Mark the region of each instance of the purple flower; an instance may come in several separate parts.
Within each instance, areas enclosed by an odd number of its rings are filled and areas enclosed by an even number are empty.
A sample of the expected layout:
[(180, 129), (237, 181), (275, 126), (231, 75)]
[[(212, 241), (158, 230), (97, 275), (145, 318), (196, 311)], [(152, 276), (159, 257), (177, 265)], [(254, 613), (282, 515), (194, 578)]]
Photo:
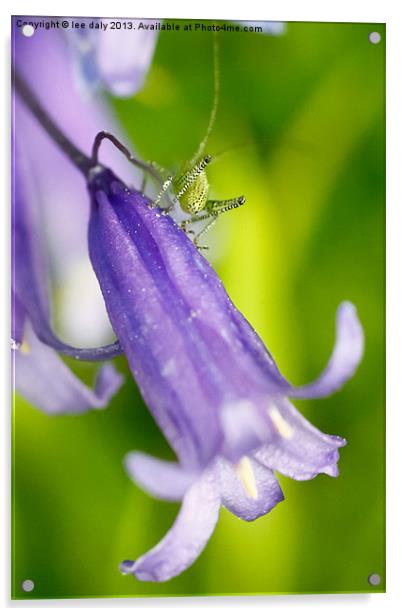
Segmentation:
[(173, 527), (159, 544), (137, 560), (122, 563), (121, 570), (143, 580), (164, 581), (180, 573), (196, 559), (213, 531), (221, 504), (243, 520), (252, 520), (270, 511), (284, 497), (273, 471), (301, 480), (311, 479), (319, 473), (337, 476), (338, 449), (347, 443), (342, 438), (323, 434), (304, 419), (290, 403), (287, 397), (302, 398), (323, 397), (339, 389), (353, 374), (362, 356), (363, 334), (354, 306), (345, 301), (338, 309), (336, 345), (328, 365), (316, 382), (300, 388), (293, 388), (280, 373), (273, 359), (254, 330), (232, 303), (213, 269), (171, 218), (150, 207), (147, 199), (139, 193), (129, 189), (109, 170), (99, 166), (92, 170), (89, 185), (91, 212), (88, 237), (90, 257), (102, 291), (110, 319), (146, 403), (177, 456), (178, 463), (163, 462), (139, 453), (129, 454), (126, 465), (132, 478), (153, 495), (168, 500), (183, 500), (180, 512)]
[[(14, 139), (29, 165), (29, 178), (22, 177), (25, 183), (31, 183), (35, 177), (34, 190), (40, 197), (40, 210), (44, 253), (51, 263), (52, 284), (63, 293), (58, 320), (61, 334), (75, 344), (95, 346), (109, 341), (112, 334), (101, 295), (88, 258), (86, 231), (89, 214), (89, 204), (83, 179), (61, 150), (46, 133), (18, 95), (13, 100), (13, 113)], [(13, 35), (13, 52), (15, 65), (47, 110), (66, 133), (84, 152), (90, 152), (95, 135), (101, 130), (107, 129), (117, 136), (124, 136), (102, 96), (85, 99), (76, 87), (69, 48), (60, 31), (38, 29), (31, 38), (26, 38), (14, 24)], [(139, 181), (140, 175), (136, 176), (135, 171), (113, 147), (105, 147), (102, 153), (103, 160), (125, 179), (135, 182)], [(85, 300), (78, 319), (76, 311), (68, 310), (68, 306), (83, 303), (83, 296)], [(81, 289), (77, 284), (78, 279), (82, 280)]]
[[(13, 101), (14, 180), (13, 201), (13, 355), (15, 388), (30, 402), (47, 413), (81, 412), (87, 409), (105, 407), (123, 381), (112, 365), (107, 364), (99, 369), (94, 392), (85, 386), (64, 363), (56, 351), (82, 359), (102, 360), (120, 351), (119, 344), (103, 349), (79, 349), (63, 343), (52, 330), (49, 287), (62, 290), (63, 300), (59, 316), (62, 332), (74, 343), (79, 340), (83, 344), (100, 344), (112, 334), (99, 290), (91, 294), (92, 282), (97, 283), (89, 264), (85, 231), (89, 212), (84, 182), (65, 155), (49, 137), (18, 96)], [(54, 118), (83, 149), (89, 150), (95, 134), (105, 127), (119, 135), (119, 130), (102, 99), (85, 100), (76, 87), (68, 47), (60, 32), (37, 29), (31, 38), (25, 37), (13, 17), (13, 61), (35, 93), (41, 93)], [(132, 178), (132, 169), (113, 148), (103, 154), (120, 174), (128, 168)], [(77, 271), (82, 285), (71, 286), (71, 281), (77, 279)], [(47, 263), (52, 262), (52, 275), (50, 280)], [(71, 303), (75, 308), (72, 314), (66, 309)], [(149, 48), (149, 64), (153, 56)], [(79, 315), (75, 307), (80, 301)]]
[[(81, 356), (83, 351), (64, 344), (55, 336), (51, 327), (48, 291), (48, 279), (43, 251), (44, 244), (41, 231), (39, 206), (37, 202), (34, 182), (26, 161), (21, 152), (15, 152), (15, 179), (13, 187), (13, 324), (13, 350), (15, 386), (20, 393), (33, 404), (48, 414), (79, 413), (91, 408), (104, 408), (122, 384), (122, 377), (111, 364), (105, 364), (99, 369), (94, 392), (83, 384), (64, 363), (52, 347), (71, 355)], [(83, 352), (89, 359), (92, 353)], [(44, 344), (39, 338), (51, 345)], [(27, 185), (29, 177), (32, 181)]]
[(157, 41), (158, 31), (138, 27), (141, 23), (147, 25), (154, 22), (143, 20), (123, 19), (127, 27), (120, 29), (112, 28), (117, 20), (105, 18), (82, 19), (86, 24), (86, 29), (72, 30), (68, 32), (72, 52), (76, 61), (77, 74), (84, 89), (97, 90), (101, 85), (117, 97), (128, 97), (137, 93), (142, 87), (151, 63)]
[[(101, 288), (110, 321), (127, 359), (147, 405), (177, 455), (178, 462), (164, 462), (134, 451), (126, 458), (127, 468), (134, 480), (155, 497), (182, 501), (180, 513), (172, 528), (158, 545), (135, 561), (124, 561), (121, 566), (122, 573), (131, 573), (142, 580), (165, 581), (180, 573), (195, 561), (214, 529), (221, 504), (242, 519), (251, 521), (268, 512), (284, 498), (273, 471), (304, 481), (321, 473), (337, 476), (338, 449), (346, 443), (341, 437), (325, 435), (308, 423), (289, 402), (288, 397), (321, 397), (336, 391), (354, 373), (363, 352), (363, 332), (353, 306), (345, 301), (338, 310), (336, 345), (328, 366), (316, 382), (296, 389), (284, 379), (259, 337), (229, 299), (217, 275), (175, 222), (161, 211), (150, 207), (149, 199), (129, 188), (108, 169), (97, 164), (97, 147), (90, 160), (57, 127), (23, 79), (15, 73), (14, 82), (19, 94), (41, 125), (86, 178), (92, 202), (88, 234), (90, 258)], [(38, 174), (28, 172), (18, 158), (14, 191), (15, 266), (13, 283), (15, 347), (23, 382), (18, 386), (36, 402), (48, 394), (47, 412), (56, 413), (67, 409), (79, 413), (89, 406), (102, 406), (119, 385), (120, 379), (109, 365), (103, 368), (98, 377), (94, 392), (80, 385), (51, 348), (84, 359), (105, 358), (111, 349), (76, 349), (62, 343), (52, 330), (37, 213), (33, 209), (33, 188), (26, 183)], [(26, 335), (32, 358), (24, 356)], [(55, 382), (47, 384), (50, 369)]]

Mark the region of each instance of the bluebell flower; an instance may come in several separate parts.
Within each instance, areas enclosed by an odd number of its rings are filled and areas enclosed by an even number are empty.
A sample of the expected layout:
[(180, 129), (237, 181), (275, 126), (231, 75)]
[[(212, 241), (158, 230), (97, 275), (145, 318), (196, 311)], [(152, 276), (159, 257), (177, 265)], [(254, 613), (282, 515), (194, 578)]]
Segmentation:
[(44, 248), (43, 234), (40, 223), (40, 212), (36, 197), (35, 184), (22, 152), (15, 151), (15, 173), (13, 187), (13, 207), (12, 220), (13, 242), (13, 264), (12, 287), (13, 317), (12, 345), (15, 388), (31, 403), (48, 414), (73, 413), (80, 413), (91, 408), (104, 408), (122, 384), (122, 377), (109, 362), (99, 369), (94, 390), (90, 389), (80, 381), (60, 358), (57, 351), (79, 358), (97, 359), (97, 352), (103, 360), (105, 356), (101, 349), (93, 350), (76, 349), (65, 344), (54, 334), (51, 325), (51, 314), (48, 287), (48, 276)]
[[(340, 437), (323, 434), (303, 418), (288, 399), (326, 396), (340, 388), (354, 373), (363, 353), (363, 332), (354, 307), (348, 302), (341, 303), (337, 315), (337, 338), (332, 356), (322, 375), (313, 383), (296, 389), (283, 377), (272, 357), (257, 334), (231, 301), (215, 272), (176, 223), (159, 209), (151, 207), (148, 199), (137, 191), (129, 189), (113, 172), (97, 163), (95, 147), (91, 160), (66, 138), (45, 112), (25, 82), (14, 75), (19, 94), (48, 133), (86, 178), (91, 202), (88, 241), (90, 259), (100, 286), (110, 321), (144, 399), (157, 423), (177, 456), (177, 462), (162, 461), (135, 451), (126, 457), (126, 466), (133, 479), (152, 495), (170, 500), (182, 500), (180, 512), (172, 528), (154, 548), (136, 560), (125, 560), (120, 569), (142, 580), (165, 581), (180, 573), (193, 563), (213, 532), (221, 504), (241, 519), (251, 521), (268, 512), (284, 498), (274, 471), (299, 480), (308, 480), (320, 473), (337, 476), (338, 449), (347, 443)], [(27, 208), (31, 201), (15, 194), (15, 232), (18, 238), (14, 264), (14, 305), (16, 348), (21, 340), (24, 327), (46, 345), (65, 353), (75, 353), (79, 358), (94, 357), (95, 351), (76, 350), (62, 343), (52, 331), (44, 277), (38, 254), (40, 244)], [(111, 388), (107, 373), (99, 381), (95, 393), (97, 397), (110, 395)], [(97, 356), (104, 358), (106, 352), (103, 348)], [(17, 181), (15, 187), (23, 188), (24, 182)]]
[[(87, 360), (104, 360), (121, 352), (119, 344), (93, 349), (76, 348), (75, 344), (88, 345), (102, 344), (112, 333), (98, 288), (94, 293), (92, 283), (97, 284), (88, 260), (85, 230), (89, 213), (88, 201), (83, 180), (54, 141), (47, 134), (17, 95), (13, 102), (14, 179), (13, 202), (13, 325), (12, 338), (15, 388), (28, 400), (38, 408), (49, 414), (82, 412), (87, 409), (105, 407), (121, 385), (122, 379), (110, 363), (99, 368), (94, 390), (85, 386), (60, 358), (60, 353)], [(46, 102), (56, 120), (81, 147), (90, 149), (95, 133), (106, 127), (119, 136), (120, 131), (105, 104), (99, 97), (88, 100), (76, 88), (69, 49), (61, 32), (37, 29), (31, 38), (25, 37), (13, 17), (13, 60), (34, 93), (46, 92)], [(51, 327), (50, 293), (54, 288), (63, 290), (63, 300), (58, 317), (61, 333), (71, 339), (71, 346), (62, 342)], [(105, 155), (109, 163), (124, 176), (125, 162), (112, 147)], [(72, 286), (71, 281), (77, 279), (77, 272), (81, 273), (81, 285)], [(66, 307), (71, 304), (75, 305), (72, 314)], [(77, 315), (77, 306), (81, 301), (81, 308)], [(68, 106), (64, 101), (68, 91)], [(149, 63), (153, 56), (150, 48)], [(134, 169), (130, 166), (130, 178)]]
[[(89, 204), (83, 179), (58, 146), (46, 133), (18, 95), (13, 100), (14, 138), (29, 165), (29, 178), (21, 178), (27, 184), (35, 180), (31, 195), (38, 195), (42, 229), (43, 251), (51, 265), (52, 286), (60, 293), (59, 311), (57, 315), (58, 331), (74, 345), (94, 346), (108, 342), (113, 336), (99, 289), (88, 258), (86, 231), (89, 214)], [(61, 31), (37, 29), (32, 37), (26, 38), (14, 24), (13, 35), (13, 59), (15, 65), (34, 93), (52, 114), (53, 118), (82, 151), (90, 151), (94, 137), (100, 130), (106, 129), (123, 139), (124, 134), (102, 95), (86, 99), (78, 89), (74, 78), (70, 49)], [(110, 147), (103, 152), (103, 160), (127, 181), (140, 182), (140, 176), (122, 157), (115, 149)], [(77, 304), (81, 305), (79, 319), (76, 310)]]
[(354, 373), (363, 353), (363, 333), (354, 306), (346, 301), (340, 305), (337, 315), (337, 339), (331, 359), (321, 376), (311, 384), (296, 389), (284, 378), (258, 335), (232, 303), (214, 270), (172, 219), (150, 205), (146, 197), (126, 187), (110, 170), (98, 166), (90, 171), (91, 214), (88, 233), (90, 258), (101, 288), (110, 320), (147, 406), (178, 458), (177, 463), (161, 461), (137, 452), (129, 454), (126, 463), (131, 477), (150, 494), (167, 500), (182, 500), (181, 510), (172, 528), (157, 546), (136, 560), (122, 563), (121, 572), (134, 574), (140, 580), (165, 581), (189, 567), (203, 549), (215, 526), (221, 504), (243, 520), (252, 520), (268, 512), (284, 498), (273, 470), (301, 481), (310, 479), (321, 473), (337, 476), (338, 449), (347, 443), (342, 438), (321, 433), (299, 414), (288, 398), (311, 398), (327, 396), (341, 387)]
[[(87, 24), (85, 29), (71, 30), (67, 31), (72, 53), (76, 63), (76, 72), (79, 78), (82, 89), (88, 91), (97, 91), (101, 86), (117, 97), (127, 97), (135, 95), (142, 87), (154, 54), (158, 35), (158, 31), (144, 28), (138, 29), (140, 20), (130, 19), (116, 20), (125, 22), (126, 28), (112, 29), (116, 19), (102, 18), (87, 18), (82, 20)], [(144, 24), (155, 23), (148, 20), (141, 20)], [(97, 27), (89, 28), (90, 23)]]

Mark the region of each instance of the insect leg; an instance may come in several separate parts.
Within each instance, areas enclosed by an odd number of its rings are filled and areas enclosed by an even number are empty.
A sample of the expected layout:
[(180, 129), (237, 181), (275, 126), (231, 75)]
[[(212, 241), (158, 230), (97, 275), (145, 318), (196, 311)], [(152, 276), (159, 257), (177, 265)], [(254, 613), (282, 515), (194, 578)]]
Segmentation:
[(180, 222), (180, 228), (188, 235), (195, 235), (195, 232), (192, 230), (187, 228), (187, 226), (193, 222), (195, 222), (191, 219), (187, 219)]
[(203, 229), (195, 235), (193, 241), (198, 250), (207, 250), (210, 248), (207, 246), (203, 245), (199, 245), (199, 240), (201, 237), (203, 235), (209, 230), (213, 227), (216, 222), (218, 217), (218, 213), (214, 212), (210, 214), (203, 216), (204, 219), (210, 218), (209, 222), (203, 227)]
[(216, 213), (218, 215), (239, 207), (244, 204), (246, 200), (244, 196), (241, 196), (236, 198), (225, 200), (217, 201), (211, 200), (207, 201), (206, 205), (206, 209), (212, 213)]
[[(218, 213), (209, 211), (202, 215), (195, 215), (187, 219), (182, 221), (180, 224), (181, 229), (188, 235), (190, 234), (194, 236), (193, 241), (196, 246), (199, 250), (208, 249), (208, 246), (198, 246), (198, 239), (214, 225), (218, 217)], [(209, 222), (202, 228), (200, 232), (196, 234), (193, 230), (189, 230), (187, 227), (191, 224), (197, 223), (204, 220)]]
[(189, 218), (182, 221), (181, 221), (180, 225), (181, 229), (187, 233), (190, 233), (194, 235), (193, 231), (187, 229), (188, 225), (196, 223), (211, 218), (212, 214), (213, 213), (209, 212), (202, 215), (197, 215), (199, 214), (194, 215)]
[(188, 232), (186, 228), (187, 224), (198, 222), (204, 220), (209, 220), (203, 229), (199, 233), (194, 236), (193, 242), (199, 250), (204, 250), (208, 249), (208, 246), (200, 246), (198, 242), (201, 236), (211, 229), (216, 222), (219, 215), (226, 212), (241, 206), (241, 205), (245, 203), (245, 196), (240, 196), (240, 197), (227, 200), (218, 201), (210, 200), (206, 202), (206, 213), (200, 216), (195, 216), (185, 221), (183, 226), (185, 231)]
[[(169, 176), (163, 183), (161, 188), (156, 198), (153, 202), (150, 207), (154, 208), (158, 206), (162, 198), (165, 194), (173, 182), (173, 176)], [(173, 208), (173, 202), (167, 209), (167, 211), (171, 211), (169, 210)]]
[(215, 224), (218, 217), (221, 214), (241, 206), (245, 203), (245, 196), (239, 196), (241, 197), (225, 200), (218, 201), (212, 200), (207, 201), (205, 208), (206, 213), (202, 215), (195, 215), (181, 222), (181, 228), (188, 234), (190, 233), (194, 235), (193, 231), (187, 229), (188, 225), (205, 220), (209, 220), (205, 227), (197, 234), (195, 236), (193, 240), (195, 245), (201, 250), (209, 248), (206, 246), (199, 246), (198, 243), (199, 238), (211, 228)]

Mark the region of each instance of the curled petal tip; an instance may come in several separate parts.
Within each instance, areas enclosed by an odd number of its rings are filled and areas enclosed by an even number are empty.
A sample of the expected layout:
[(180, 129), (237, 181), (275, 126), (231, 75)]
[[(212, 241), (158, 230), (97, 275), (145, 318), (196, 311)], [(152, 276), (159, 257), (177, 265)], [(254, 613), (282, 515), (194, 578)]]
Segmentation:
[(20, 393), (35, 406), (50, 415), (82, 413), (92, 408), (100, 409), (106, 407), (121, 385), (123, 378), (111, 364), (103, 365), (98, 372), (94, 389), (88, 387), (78, 379), (65, 363), (59, 357), (55, 351), (38, 340), (30, 325), (26, 328), (25, 349), (15, 350), (15, 385)]
[(135, 561), (131, 560), (125, 560), (120, 563), (119, 568), (120, 572), (124, 575), (132, 574), (135, 563)]
[(338, 307), (337, 312), (338, 316), (341, 313), (347, 313), (347, 312), (351, 315), (357, 316), (357, 311), (356, 307), (352, 302), (348, 300), (344, 300)]
[[(339, 451), (336, 449), (328, 454), (327, 459), (327, 466), (325, 466), (321, 469), (321, 473), (326, 474), (331, 477), (335, 478), (339, 476), (339, 469), (337, 464), (339, 460)], [(338, 439), (342, 441), (338, 446), (342, 446), (346, 445), (345, 439)]]
[(291, 397), (300, 398), (318, 398), (327, 396), (341, 388), (354, 374), (361, 360), (364, 349), (364, 332), (355, 307), (350, 301), (345, 301), (337, 308), (336, 323), (336, 342), (330, 359), (326, 367), (317, 380), (307, 385), (300, 387), (291, 387), (283, 392)]
[(335, 445), (338, 447), (343, 447), (347, 445), (348, 443), (346, 439), (342, 437), (334, 435), (330, 436), (330, 437), (334, 444)]
[(124, 378), (122, 374), (118, 372), (112, 363), (106, 363), (99, 370), (96, 381), (95, 390), (100, 402), (99, 408), (105, 408), (110, 401), (111, 398), (117, 393), (124, 381)]
[(322, 470), (323, 473), (326, 474), (331, 477), (335, 478), (339, 476), (339, 469), (337, 465), (335, 464), (333, 465), (328, 467)]
[(364, 350), (364, 333), (362, 325), (359, 319), (356, 307), (350, 301), (344, 301), (339, 306), (337, 312), (337, 338), (333, 356), (335, 364), (335, 352), (338, 352), (338, 363), (343, 362), (343, 367), (342, 374), (344, 377), (340, 385), (343, 385), (343, 382), (352, 377), (358, 366), (362, 358)]
[(348, 352), (349, 351), (350, 358), (354, 360), (354, 367), (356, 369), (362, 357), (364, 349), (364, 333), (363, 328), (359, 319), (356, 307), (350, 301), (344, 301), (339, 305), (337, 312), (337, 328), (339, 334), (343, 334), (344, 340), (349, 342)]
[(220, 503), (218, 488), (212, 471), (204, 474), (186, 493), (179, 513), (173, 526), (156, 546), (135, 561), (124, 561), (124, 572), (135, 574), (137, 579), (144, 581), (164, 582), (178, 575), (187, 568), (197, 559), (210, 537), (214, 529), (218, 518)]

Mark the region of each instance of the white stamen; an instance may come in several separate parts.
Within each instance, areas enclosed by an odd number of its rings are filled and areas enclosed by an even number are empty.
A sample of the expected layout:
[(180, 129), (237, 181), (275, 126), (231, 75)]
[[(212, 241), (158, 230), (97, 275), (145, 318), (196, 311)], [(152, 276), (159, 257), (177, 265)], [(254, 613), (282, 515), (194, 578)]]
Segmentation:
[(236, 466), (236, 471), (239, 478), (247, 495), (251, 498), (255, 500), (258, 498), (258, 492), (257, 485), (253, 469), (250, 460), (247, 456), (243, 456), (240, 460)]
[(277, 408), (273, 406), (267, 411), (275, 427), (280, 435), (284, 438), (289, 440), (293, 437), (294, 431), (293, 427), (289, 425), (286, 421), (282, 416)]

